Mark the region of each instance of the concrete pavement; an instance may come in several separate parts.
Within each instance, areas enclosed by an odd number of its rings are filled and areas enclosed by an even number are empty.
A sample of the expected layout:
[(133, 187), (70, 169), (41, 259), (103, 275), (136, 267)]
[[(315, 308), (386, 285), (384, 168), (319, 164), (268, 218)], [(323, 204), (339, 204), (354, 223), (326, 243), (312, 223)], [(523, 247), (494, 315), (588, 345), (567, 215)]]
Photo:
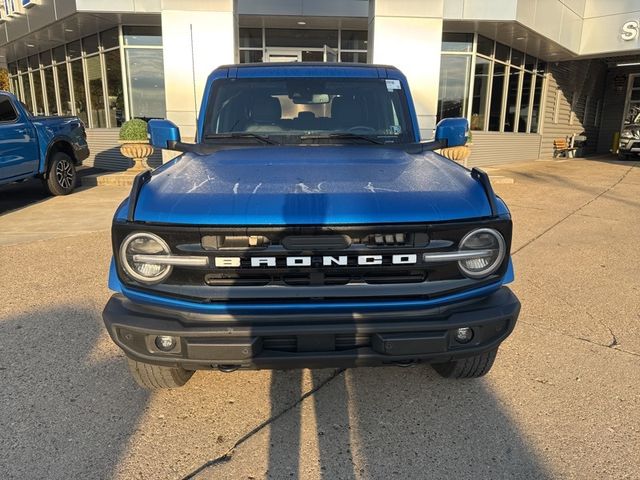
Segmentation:
[[(0, 464), (0, 478), (182, 478), (190, 474), (203, 479), (267, 478), (350, 479), (412, 478), (638, 478), (640, 383), (640, 279), (635, 241), (640, 235), (640, 170), (637, 163), (579, 159), (563, 162), (536, 162), (501, 168), (494, 173), (514, 178), (514, 183), (495, 186), (511, 208), (515, 220), (514, 257), (517, 279), (513, 287), (524, 305), (518, 327), (501, 349), (491, 374), (477, 381), (444, 381), (427, 366), (281, 372), (196, 373), (186, 388), (150, 394), (137, 388), (127, 374), (122, 353), (110, 342), (99, 315), (107, 299), (106, 275), (110, 252), (108, 228), (110, 216), (126, 190), (89, 189), (65, 198), (45, 200), (0, 217)], [(53, 228), (65, 215), (74, 218), (72, 232)]]

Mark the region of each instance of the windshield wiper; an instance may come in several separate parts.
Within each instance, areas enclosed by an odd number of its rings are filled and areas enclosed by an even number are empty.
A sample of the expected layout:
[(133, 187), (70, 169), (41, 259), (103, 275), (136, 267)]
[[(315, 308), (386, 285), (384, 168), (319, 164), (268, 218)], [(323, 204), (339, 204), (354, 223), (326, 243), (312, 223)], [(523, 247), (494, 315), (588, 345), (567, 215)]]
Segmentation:
[(368, 142), (381, 145), (386, 143), (377, 139), (376, 139), (369, 136), (344, 132), (346, 133), (335, 133), (320, 135), (307, 135), (299, 137), (302, 140), (307, 140), (330, 139), (356, 139), (368, 141)]
[(203, 137), (206, 139), (225, 139), (248, 138), (252, 138), (266, 144), (275, 145), (279, 143), (264, 136), (253, 133), (245, 132), (240, 132), (238, 133), (226, 133), (212, 134), (208, 134)]

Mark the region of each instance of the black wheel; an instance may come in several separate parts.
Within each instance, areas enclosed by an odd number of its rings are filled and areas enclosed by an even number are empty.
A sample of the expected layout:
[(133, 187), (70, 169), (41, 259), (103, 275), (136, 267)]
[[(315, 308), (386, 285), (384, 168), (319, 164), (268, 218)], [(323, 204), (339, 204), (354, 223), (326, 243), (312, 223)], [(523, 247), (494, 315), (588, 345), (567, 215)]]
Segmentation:
[(553, 154), (553, 158), (557, 158), (559, 154), (560, 153), (556, 150), (554, 150)]
[(143, 363), (127, 358), (128, 366), (131, 374), (137, 383), (142, 387), (149, 390), (168, 389), (181, 387), (187, 383), (192, 376), (194, 372), (177, 367), (165, 367)]
[(625, 161), (629, 160), (630, 156), (629, 154), (619, 152), (618, 155), (618, 160)]
[(72, 159), (66, 154), (62, 152), (59, 152), (54, 154), (51, 160), (44, 183), (47, 190), (51, 195), (67, 195), (73, 191), (77, 182), (77, 174), (75, 166)]
[(443, 363), (432, 364), (432, 366), (439, 375), (445, 378), (475, 378), (483, 376), (489, 372), (494, 362), (497, 353), (497, 349), (475, 356), (466, 358), (459, 360)]

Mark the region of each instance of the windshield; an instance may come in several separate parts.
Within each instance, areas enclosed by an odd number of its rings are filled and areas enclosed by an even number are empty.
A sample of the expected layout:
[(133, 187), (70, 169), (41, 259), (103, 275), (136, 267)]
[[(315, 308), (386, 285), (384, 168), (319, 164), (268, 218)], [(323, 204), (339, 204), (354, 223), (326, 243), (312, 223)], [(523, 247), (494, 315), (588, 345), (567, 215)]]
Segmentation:
[(287, 78), (281, 79), (232, 79), (216, 80), (210, 96), (204, 124), (203, 141), (210, 142), (239, 138), (283, 144), (365, 141), (373, 143), (409, 143), (414, 141), (414, 137), (406, 97), (399, 80), (386, 79), (338, 78)]

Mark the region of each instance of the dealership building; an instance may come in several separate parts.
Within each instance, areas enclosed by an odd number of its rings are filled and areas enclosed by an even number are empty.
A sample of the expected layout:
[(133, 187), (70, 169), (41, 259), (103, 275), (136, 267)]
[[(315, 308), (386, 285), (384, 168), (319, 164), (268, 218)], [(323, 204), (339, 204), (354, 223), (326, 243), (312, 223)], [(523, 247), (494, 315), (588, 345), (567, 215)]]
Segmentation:
[(423, 138), (431, 137), (438, 119), (455, 116), (468, 117), (473, 135), (471, 166), (550, 157), (554, 139), (576, 134), (587, 136), (586, 152), (609, 152), (624, 123), (640, 113), (640, 0), (164, 0), (3, 0), (0, 4), (0, 62), (9, 69), (11, 90), (36, 114), (79, 116), (86, 123), (93, 156), (86, 162), (102, 168), (122, 168), (127, 162), (117, 152), (117, 128), (128, 118), (167, 118), (179, 125), (185, 138), (193, 137), (206, 77), (218, 65), (253, 62), (314, 61), (390, 64), (399, 67), (409, 79)]

